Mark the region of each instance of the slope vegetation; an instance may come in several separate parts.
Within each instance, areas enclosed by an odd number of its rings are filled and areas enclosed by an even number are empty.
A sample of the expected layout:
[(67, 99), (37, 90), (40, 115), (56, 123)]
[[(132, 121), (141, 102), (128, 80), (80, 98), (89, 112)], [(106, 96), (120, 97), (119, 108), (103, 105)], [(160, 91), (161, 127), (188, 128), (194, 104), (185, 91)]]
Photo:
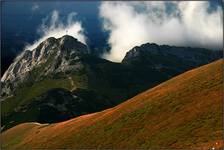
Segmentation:
[(215, 51), (198, 48), (182, 47), (178, 47), (163, 45), (151, 44), (147, 43), (140, 46), (135, 47), (127, 53), (123, 61), (120, 63), (111, 62), (95, 56), (91, 52), (86, 45), (71, 36), (66, 35), (58, 39), (51, 37), (44, 41), (33, 50), (26, 50), (21, 53), (10, 66), (1, 79), (1, 125), (2, 123), (1, 132), (21, 123), (27, 122), (54, 123), (64, 121), (82, 115), (100, 111), (113, 107), (129, 99), (138, 94), (190, 69), (195, 68), (213, 61), (222, 57), (222, 51)]
[(169, 80), (147, 91), (142, 93), (123, 103), (113, 108), (103, 111), (78, 117), (64, 122), (52, 124), (48, 124), (26, 123), (18, 125), (2, 133), (2, 140), (3, 148), (92, 148), (179, 148), (193, 148), (206, 149), (214, 147), (217, 148), (222, 148), (222, 100), (223, 88), (222, 84), (223, 60), (220, 60), (187, 72)]

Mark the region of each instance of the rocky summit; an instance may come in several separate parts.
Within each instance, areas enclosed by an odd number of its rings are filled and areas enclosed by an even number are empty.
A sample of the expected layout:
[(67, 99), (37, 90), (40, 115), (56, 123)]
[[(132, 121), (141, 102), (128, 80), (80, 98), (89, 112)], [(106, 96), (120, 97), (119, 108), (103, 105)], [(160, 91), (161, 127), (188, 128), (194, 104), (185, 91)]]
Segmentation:
[(41, 77), (45, 77), (52, 74), (68, 72), (75, 69), (77, 70), (83, 67), (81, 63), (79, 63), (79, 59), (80, 55), (89, 54), (87, 46), (80, 42), (72, 36), (66, 35), (57, 39), (53, 37), (48, 38), (39, 45), (33, 50), (24, 50), (15, 60), (10, 66), (1, 79), (1, 82), (4, 84), (2, 94), (6, 94), (8, 95), (15, 90), (12, 90), (18, 87), (22, 84), (40, 80)]

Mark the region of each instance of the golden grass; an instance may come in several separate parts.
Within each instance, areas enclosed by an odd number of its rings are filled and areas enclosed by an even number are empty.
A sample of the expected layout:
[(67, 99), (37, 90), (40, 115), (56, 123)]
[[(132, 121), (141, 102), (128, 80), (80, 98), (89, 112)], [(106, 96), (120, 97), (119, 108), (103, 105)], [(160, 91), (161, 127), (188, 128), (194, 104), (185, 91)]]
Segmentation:
[(223, 80), (222, 76), (223, 68), (223, 59), (187, 72), (163, 83), (147, 91), (142, 93), (115, 107), (100, 112), (82, 116), (64, 122), (47, 125), (38, 125), (31, 123), (27, 123), (21, 124), (2, 133), (2, 140), (3, 148), (90, 148), (153, 148), (183, 148), (206, 149), (214, 147), (219, 148), (223, 147), (222, 136), (222, 108)]

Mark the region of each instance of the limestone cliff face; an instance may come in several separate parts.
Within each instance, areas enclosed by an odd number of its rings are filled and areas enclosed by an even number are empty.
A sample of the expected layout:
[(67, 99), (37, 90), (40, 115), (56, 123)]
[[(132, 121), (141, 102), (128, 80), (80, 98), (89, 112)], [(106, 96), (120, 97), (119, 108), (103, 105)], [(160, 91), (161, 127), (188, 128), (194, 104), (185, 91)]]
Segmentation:
[(51, 74), (67, 72), (76, 69), (80, 69), (83, 67), (81, 62), (79, 60), (80, 55), (88, 54), (88, 50), (87, 46), (80, 42), (76, 39), (71, 36), (66, 35), (57, 39), (53, 37), (48, 38), (40, 44), (33, 50), (24, 50), (14, 61), (10, 66), (1, 79), (3, 91), (1, 92), (10, 95), (14, 88), (19, 87), (20, 83), (30, 82), (32, 80), (36, 81), (42, 78)]

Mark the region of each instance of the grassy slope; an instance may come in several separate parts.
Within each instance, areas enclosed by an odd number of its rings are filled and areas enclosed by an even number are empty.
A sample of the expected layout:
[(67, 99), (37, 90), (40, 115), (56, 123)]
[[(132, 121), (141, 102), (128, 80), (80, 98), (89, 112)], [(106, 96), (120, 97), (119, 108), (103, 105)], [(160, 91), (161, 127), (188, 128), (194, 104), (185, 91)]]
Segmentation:
[(2, 133), (2, 140), (3, 148), (197, 148), (221, 147), (222, 131), (222, 96), (223, 92), (222, 81), (222, 69), (223, 61), (220, 60), (208, 65), (189, 71), (151, 89), (113, 108), (100, 112), (82, 116), (64, 122), (48, 125), (39, 125), (31, 123), (27, 123), (21, 124)]

